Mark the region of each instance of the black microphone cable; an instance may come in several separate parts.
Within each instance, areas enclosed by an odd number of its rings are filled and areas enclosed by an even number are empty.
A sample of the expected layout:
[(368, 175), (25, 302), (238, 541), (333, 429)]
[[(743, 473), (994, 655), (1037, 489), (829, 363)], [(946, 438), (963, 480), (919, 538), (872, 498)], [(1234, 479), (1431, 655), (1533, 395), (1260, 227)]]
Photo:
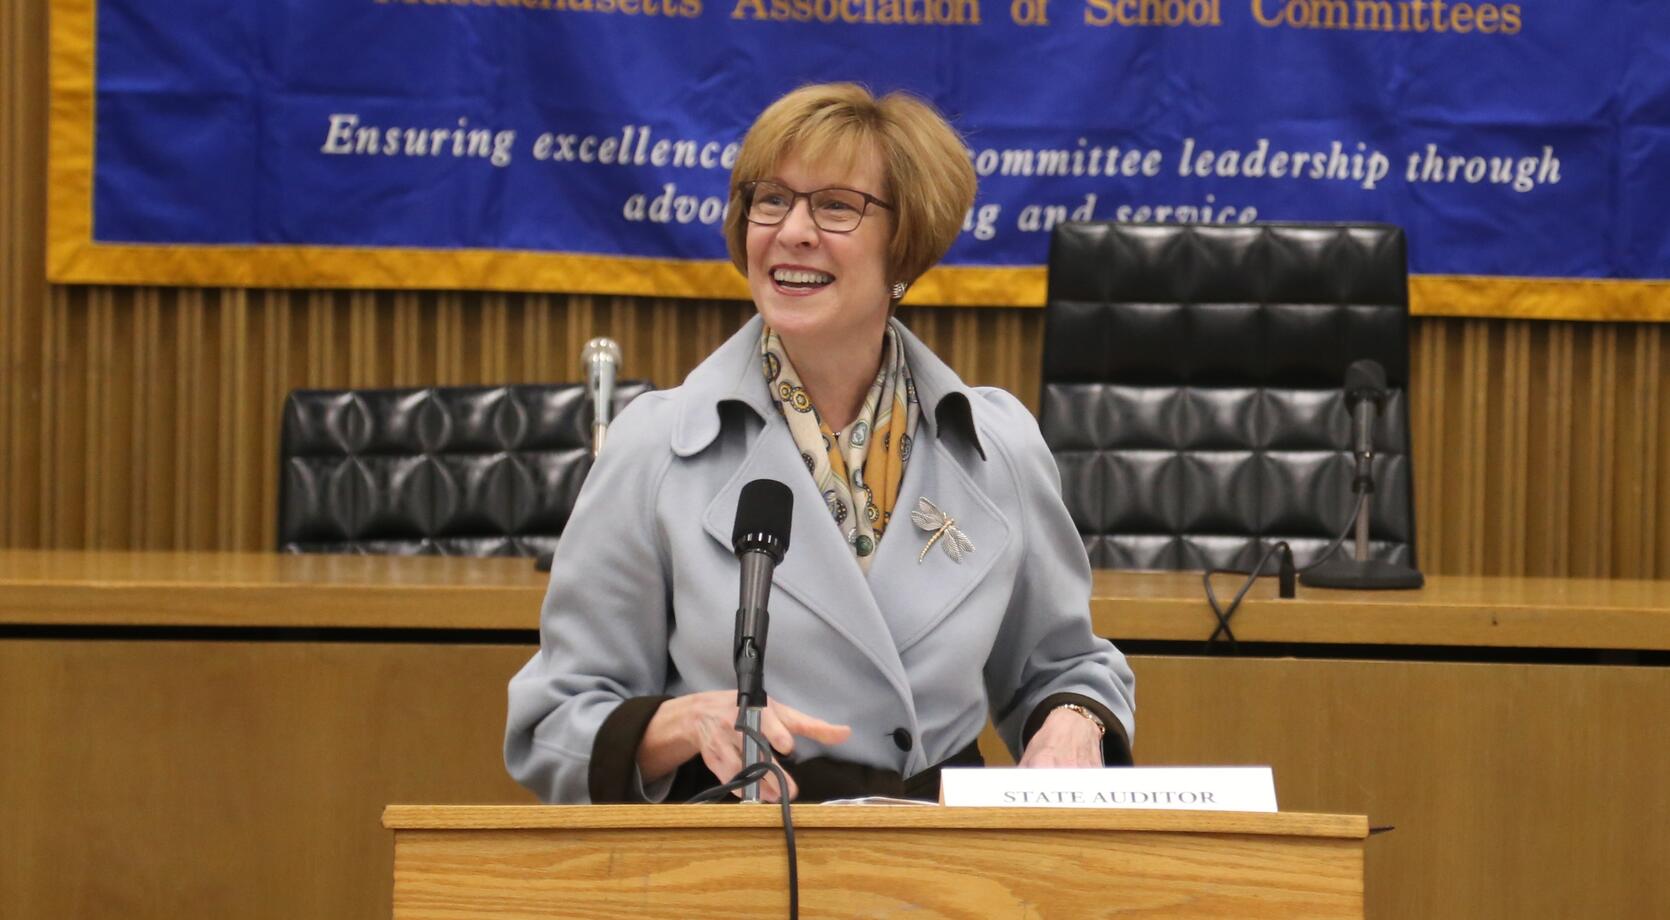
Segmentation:
[[(1351, 515), (1338, 535), (1311, 563), (1299, 569), (1294, 569), (1291, 547), (1283, 540), (1272, 545), (1250, 572), (1231, 568), (1207, 569), (1203, 574), (1203, 582), (1206, 596), (1217, 623), (1206, 643), (1207, 650), (1223, 635), (1233, 650), (1238, 641), (1231, 630), (1230, 621), (1257, 578), (1277, 574), (1281, 579), (1281, 597), (1293, 597), (1294, 583), (1298, 574), (1314, 568), (1332, 556), (1346, 540), (1370, 497), (1367, 493), (1359, 493)], [(1216, 595), (1210, 578), (1219, 574), (1237, 574), (1248, 576), (1226, 608), (1222, 606)], [(1265, 566), (1278, 551), (1281, 555), (1281, 562), (1277, 573), (1265, 572)]]
[(776, 776), (779, 786), (780, 804), (788, 861), (789, 910), (790, 920), (798, 920), (798, 862), (788, 790), (788, 777), (776, 760), (775, 750), (761, 732), (744, 724), (742, 713), (739, 709), (736, 730), (753, 740), (767, 760), (746, 766), (731, 780), (699, 793), (688, 800), (686, 804), (701, 804), (716, 801), (770, 775)]
[[(1230, 626), (1230, 620), (1259, 576), (1266, 574), (1265, 567), (1271, 558), (1281, 552), (1285, 567), (1291, 567), (1291, 549), (1285, 541), (1278, 541), (1267, 550), (1250, 572), (1234, 569), (1207, 569), (1203, 574), (1203, 582), (1208, 603), (1216, 620), (1216, 626), (1207, 641), (1208, 649), (1222, 634), (1233, 650), (1237, 641)], [(1245, 580), (1226, 608), (1222, 606), (1216, 595), (1211, 579), (1216, 574), (1239, 574), (1247, 576)]]

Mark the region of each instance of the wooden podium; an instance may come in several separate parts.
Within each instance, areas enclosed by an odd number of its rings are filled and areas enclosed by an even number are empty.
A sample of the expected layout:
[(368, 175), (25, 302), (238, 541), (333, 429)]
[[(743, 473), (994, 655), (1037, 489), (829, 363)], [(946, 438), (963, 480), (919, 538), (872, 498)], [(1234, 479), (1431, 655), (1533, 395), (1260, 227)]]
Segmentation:
[[(806, 918), (1098, 918), (1363, 918), (1365, 816), (1297, 814), (907, 806), (798, 805), (793, 807), (799, 862), (801, 915)], [(385, 809), (383, 824), (394, 832), (393, 917), (398, 920), (643, 917), (679, 920), (787, 917), (786, 854), (778, 807), (717, 805), (601, 806), (395, 806)]]

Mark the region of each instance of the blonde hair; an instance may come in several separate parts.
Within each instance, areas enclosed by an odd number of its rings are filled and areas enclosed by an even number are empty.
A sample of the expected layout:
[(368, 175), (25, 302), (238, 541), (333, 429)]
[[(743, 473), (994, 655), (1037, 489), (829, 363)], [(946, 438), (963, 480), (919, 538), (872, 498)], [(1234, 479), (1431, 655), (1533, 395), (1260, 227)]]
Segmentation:
[(790, 154), (848, 171), (866, 149), (878, 152), (884, 173), (884, 186), (878, 196), (895, 206), (892, 212), (872, 210), (870, 219), (883, 212), (893, 219), (888, 255), (889, 282), (912, 282), (942, 258), (955, 240), (974, 198), (976, 181), (968, 152), (959, 135), (930, 104), (905, 92), (891, 92), (878, 99), (860, 85), (847, 83), (805, 85), (776, 100), (761, 113), (744, 138), (731, 177), (729, 206), (724, 229), (730, 258), (739, 271), (747, 275), (747, 224), (741, 186), (748, 182), (769, 178)]

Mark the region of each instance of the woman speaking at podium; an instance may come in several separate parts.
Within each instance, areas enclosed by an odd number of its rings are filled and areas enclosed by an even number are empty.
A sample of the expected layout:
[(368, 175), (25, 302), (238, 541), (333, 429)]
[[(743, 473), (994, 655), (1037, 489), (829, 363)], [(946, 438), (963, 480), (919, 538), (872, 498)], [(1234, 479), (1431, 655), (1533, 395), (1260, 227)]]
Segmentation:
[[(740, 572), (729, 538), (743, 484), (767, 478), (789, 486), (794, 506), (791, 546), (773, 575), (762, 731), (787, 769), (790, 797), (808, 801), (876, 794), (934, 799), (941, 765), (979, 765), (977, 740), (989, 715), (1022, 767), (1129, 764), (1135, 681), (1122, 654), (1091, 632), (1087, 553), (1059, 493), (1059, 473), (1031, 414), (1007, 391), (969, 387), (892, 316), (910, 283), (945, 255), (973, 201), (976, 180), (962, 140), (928, 104), (898, 92), (878, 99), (856, 84), (803, 86), (767, 107), (745, 137), (732, 176), (725, 232), (732, 262), (746, 275), (758, 314), (673, 389), (639, 397), (616, 419), (556, 552), (541, 620), (541, 649), (511, 681), (505, 756), (510, 774), (548, 802), (679, 801), (733, 776), (743, 767), (732, 644)], [(782, 794), (768, 778), (763, 798)]]

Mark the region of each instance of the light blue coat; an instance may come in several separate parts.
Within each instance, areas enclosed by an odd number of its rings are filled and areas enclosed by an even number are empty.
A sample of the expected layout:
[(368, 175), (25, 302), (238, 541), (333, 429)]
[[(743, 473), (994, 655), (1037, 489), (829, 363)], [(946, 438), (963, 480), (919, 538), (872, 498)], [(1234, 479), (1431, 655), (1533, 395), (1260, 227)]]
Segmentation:
[[(510, 774), (548, 802), (587, 802), (590, 753), (598, 727), (625, 698), (736, 688), (731, 652), (740, 575), (729, 541), (740, 489), (755, 478), (786, 482), (795, 496), (791, 544), (773, 579), (765, 684), (769, 696), (817, 717), (854, 728), (850, 740), (830, 747), (797, 738), (796, 758), (826, 755), (911, 776), (963, 749), (979, 736), (989, 712), (1007, 746), (1018, 754), (1026, 718), (1045, 697), (1066, 691), (1099, 700), (1133, 733), (1134, 678), (1121, 652), (1092, 633), (1089, 615), (1090, 571), (1083, 543), (1060, 497), (1059, 473), (1030, 412), (1005, 390), (968, 387), (918, 339), (898, 326), (923, 410), (895, 513), (866, 578), (828, 511), (766, 387), (759, 363), (760, 318), (756, 316), (674, 389), (641, 395), (615, 420), (556, 552), (541, 618), (541, 649), (511, 681), (505, 756)], [(928, 534), (913, 526), (908, 513), (924, 495), (952, 517), (977, 548), (958, 564), (937, 546), (919, 563)], [(894, 739), (900, 727), (916, 740), (906, 752)]]

